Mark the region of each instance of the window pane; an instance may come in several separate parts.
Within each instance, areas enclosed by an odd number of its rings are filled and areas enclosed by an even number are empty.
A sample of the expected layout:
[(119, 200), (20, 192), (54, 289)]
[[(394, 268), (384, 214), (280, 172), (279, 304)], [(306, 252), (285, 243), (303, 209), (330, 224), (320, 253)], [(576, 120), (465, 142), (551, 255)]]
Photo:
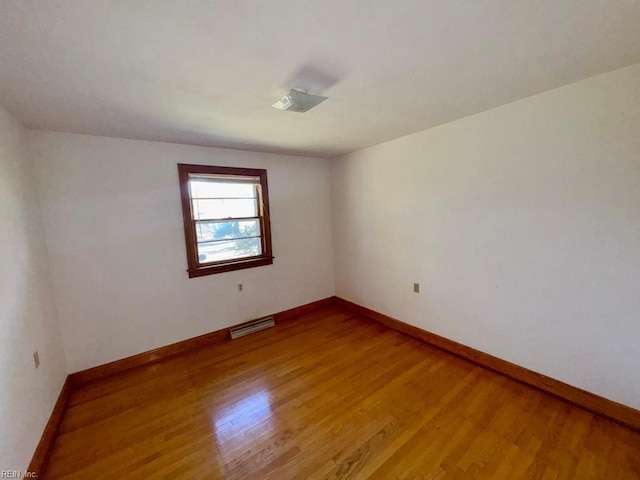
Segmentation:
[(194, 219), (198, 220), (203, 219), (221, 219), (230, 218), (253, 217), (258, 216), (257, 203), (256, 199), (211, 199), (203, 200), (193, 199), (193, 205)]
[(260, 235), (260, 230), (259, 221), (257, 220), (236, 221), (214, 222), (198, 222), (196, 226), (197, 242), (224, 240), (222, 239), (235, 239), (249, 237), (255, 237)]
[(200, 180), (190, 180), (189, 183), (192, 198), (237, 198), (256, 197), (256, 185), (249, 183), (238, 183), (220, 182)]
[(198, 260), (200, 264), (219, 261), (235, 259), (260, 255), (262, 253), (261, 248), (261, 243), (260, 238), (252, 238), (248, 239), (241, 239), (217, 242), (213, 243), (198, 244)]

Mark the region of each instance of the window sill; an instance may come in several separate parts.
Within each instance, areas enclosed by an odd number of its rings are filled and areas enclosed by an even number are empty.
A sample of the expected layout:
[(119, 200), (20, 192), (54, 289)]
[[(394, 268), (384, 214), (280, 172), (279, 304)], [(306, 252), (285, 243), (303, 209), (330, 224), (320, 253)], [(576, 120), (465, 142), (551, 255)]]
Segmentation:
[(193, 278), (221, 273), (273, 264), (273, 257), (257, 257), (259, 258), (244, 259), (237, 261), (233, 261), (222, 263), (209, 265), (187, 270), (189, 278)]

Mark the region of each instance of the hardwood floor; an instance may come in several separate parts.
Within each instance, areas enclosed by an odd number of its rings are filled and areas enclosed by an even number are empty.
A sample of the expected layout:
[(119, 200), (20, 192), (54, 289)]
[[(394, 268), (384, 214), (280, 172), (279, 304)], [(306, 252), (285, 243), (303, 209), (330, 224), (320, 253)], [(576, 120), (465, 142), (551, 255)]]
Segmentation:
[(278, 324), (275, 328), (220, 345), (204, 347), (154, 365), (83, 385), (73, 392), (44, 476), (49, 479), (368, 479), (640, 479), (640, 434), (384, 327), (338, 307), (328, 307)]

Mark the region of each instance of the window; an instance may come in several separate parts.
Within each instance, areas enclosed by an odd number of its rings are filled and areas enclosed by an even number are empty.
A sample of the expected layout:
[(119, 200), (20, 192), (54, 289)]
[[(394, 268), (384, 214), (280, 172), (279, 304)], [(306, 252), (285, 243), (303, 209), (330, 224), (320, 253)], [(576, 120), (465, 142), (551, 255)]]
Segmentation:
[(271, 264), (273, 263), (270, 229), (267, 178), (267, 171), (263, 169), (255, 169), (178, 164), (184, 222), (189, 277), (194, 277)]

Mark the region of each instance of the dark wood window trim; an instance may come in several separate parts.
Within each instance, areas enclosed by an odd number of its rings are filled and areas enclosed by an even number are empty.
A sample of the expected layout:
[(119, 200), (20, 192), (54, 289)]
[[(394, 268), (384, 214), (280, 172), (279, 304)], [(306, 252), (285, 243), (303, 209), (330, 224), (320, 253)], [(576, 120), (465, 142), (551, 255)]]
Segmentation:
[[(178, 164), (178, 168), (184, 227), (188, 268), (187, 272), (190, 278), (273, 264), (268, 194), (267, 173), (266, 169), (257, 169), (184, 164)], [(249, 177), (258, 177), (260, 186), (258, 195), (259, 201), (259, 208), (258, 217), (260, 221), (262, 254), (258, 256), (248, 257), (205, 264), (201, 264), (198, 257), (196, 229), (192, 207), (192, 202), (189, 184), (189, 177), (194, 174), (213, 175), (223, 175)]]

